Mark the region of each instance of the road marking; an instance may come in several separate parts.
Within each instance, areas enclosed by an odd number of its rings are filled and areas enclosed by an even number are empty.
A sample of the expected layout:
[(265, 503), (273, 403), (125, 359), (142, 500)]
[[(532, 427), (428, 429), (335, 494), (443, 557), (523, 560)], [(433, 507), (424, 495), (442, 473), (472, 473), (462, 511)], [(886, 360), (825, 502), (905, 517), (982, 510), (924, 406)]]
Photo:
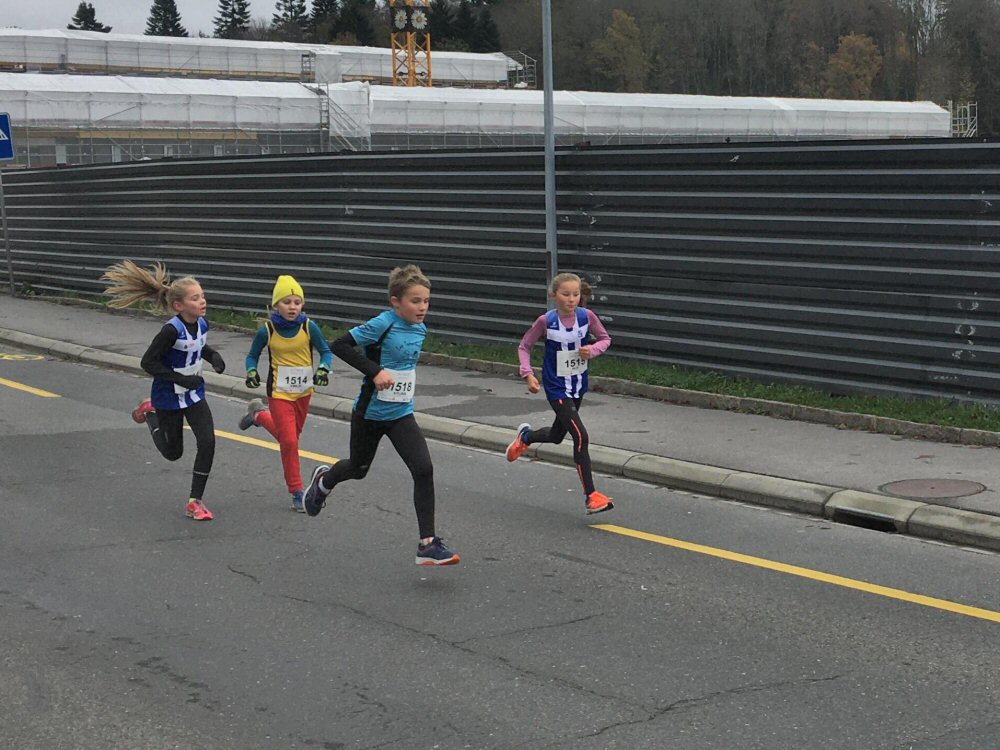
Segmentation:
[(735, 562), (814, 580), (838, 586), (962, 615), (1000, 623), (1000, 612), (965, 605), (950, 601), (922, 595), (797, 566), (649, 533), (610, 524), (594, 524), (593, 528), (617, 534)]
[[(277, 442), (261, 440), (256, 438), (229, 432), (219, 430), (215, 430), (216, 436), (230, 440), (268, 449), (275, 451), (280, 451), (280, 446)], [(300, 458), (306, 458), (332, 465), (340, 460), (334, 457), (307, 451), (300, 450), (299, 453)], [(186, 424), (185, 429), (191, 429)]]
[(59, 398), (61, 395), (47, 391), (31, 387), (31, 386), (2, 378), (0, 378), (0, 384), (11, 388), (27, 392), (45, 398)]
[(33, 361), (44, 360), (44, 356), (27, 354), (13, 354), (0, 352), (0, 360), (11, 361)]

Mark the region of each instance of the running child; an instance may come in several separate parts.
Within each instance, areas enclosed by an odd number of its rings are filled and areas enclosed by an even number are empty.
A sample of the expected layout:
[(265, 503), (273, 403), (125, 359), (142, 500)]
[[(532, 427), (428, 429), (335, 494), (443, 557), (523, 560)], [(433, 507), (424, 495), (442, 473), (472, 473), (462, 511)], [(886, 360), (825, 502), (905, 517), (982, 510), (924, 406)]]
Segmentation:
[(363, 478), (367, 475), (381, 438), (387, 436), (411, 473), (414, 483), (413, 499), (420, 536), (415, 562), (423, 566), (458, 564), (459, 556), (447, 548), (435, 531), (435, 498), (432, 463), (426, 441), (413, 413), (413, 401), (416, 388), (416, 367), (426, 332), (424, 321), (429, 305), (431, 283), (415, 265), (394, 268), (389, 276), (388, 293), (392, 308), (354, 328), (332, 344), (333, 353), (363, 374), (364, 378), (352, 412), (349, 458), (331, 466), (319, 466), (314, 470), (304, 503), (308, 516), (317, 516), (326, 503), (330, 491), (342, 481)]
[[(264, 427), (279, 443), (284, 477), (294, 510), (305, 513), (303, 502), (304, 495), (299, 456), (299, 440), (308, 412), (314, 385), (328, 386), (332, 359), (331, 351), (319, 327), (303, 313), (304, 291), (291, 275), (280, 275), (273, 287), (270, 319), (258, 330), (245, 361), (247, 375), (245, 383), (248, 388), (257, 388), (262, 383), (257, 369), (262, 350), (267, 347), (269, 364), (266, 385), (268, 406), (260, 398), (249, 401), (246, 413), (239, 423), (240, 430), (247, 430), (253, 425)], [(313, 373), (313, 348), (320, 353), (320, 366)]]
[(208, 305), (202, 288), (195, 278), (188, 276), (170, 282), (167, 268), (158, 262), (149, 271), (128, 260), (110, 267), (101, 278), (112, 283), (104, 292), (113, 297), (110, 307), (124, 308), (143, 300), (150, 300), (157, 310), (175, 313), (153, 339), (141, 360), (141, 368), (153, 377), (150, 399), (142, 401), (132, 412), (134, 422), (147, 424), (155, 446), (167, 461), (177, 461), (183, 454), (183, 423), (185, 419), (196, 437), (196, 450), (190, 494), (185, 509), (186, 516), (198, 521), (211, 521), (214, 515), (204, 505), (203, 494), (214, 459), (215, 445), (214, 421), (206, 397), (202, 372), (203, 361), (208, 361), (217, 373), (224, 372), (225, 364), (221, 355), (207, 344), (208, 324), (204, 317)]
[[(593, 479), (589, 449), (589, 435), (578, 413), (588, 386), (588, 361), (600, 355), (610, 347), (611, 339), (595, 312), (582, 307), (592, 294), (589, 285), (576, 274), (560, 273), (553, 278), (549, 293), (555, 302), (555, 308), (538, 317), (521, 340), (518, 350), (521, 377), (526, 379), (530, 393), (538, 393), (541, 387), (531, 366), (530, 350), (541, 338), (545, 339), (542, 379), (546, 397), (556, 416), (551, 427), (533, 430), (528, 422), (521, 424), (514, 439), (506, 449), (506, 459), (512, 462), (524, 454), (532, 444), (545, 443), (560, 444), (568, 432), (573, 438), (574, 459), (585, 495), (585, 513), (590, 514), (611, 510), (614, 506), (612, 499), (596, 490)], [(589, 344), (591, 334), (596, 340)]]

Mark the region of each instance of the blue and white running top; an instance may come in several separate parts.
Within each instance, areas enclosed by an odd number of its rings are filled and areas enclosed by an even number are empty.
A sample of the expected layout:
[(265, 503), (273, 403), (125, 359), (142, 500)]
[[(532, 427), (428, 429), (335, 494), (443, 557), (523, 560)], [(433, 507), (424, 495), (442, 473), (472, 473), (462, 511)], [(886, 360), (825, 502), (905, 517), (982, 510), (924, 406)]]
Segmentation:
[[(161, 360), (162, 364), (176, 373), (184, 375), (200, 375), (203, 363), (202, 351), (206, 344), (209, 327), (205, 318), (198, 318), (198, 336), (192, 336), (179, 316), (175, 316), (166, 323), (174, 327), (178, 335), (177, 339), (172, 348)], [(205, 399), (204, 383), (195, 390), (190, 390), (166, 380), (154, 377), (151, 392), (151, 402), (156, 409), (174, 410), (183, 409)]]
[(587, 361), (579, 355), (579, 349), (587, 344), (589, 333), (589, 319), (588, 312), (585, 308), (577, 307), (575, 325), (571, 328), (566, 328), (562, 325), (557, 310), (549, 310), (546, 315), (546, 338), (542, 372), (542, 379), (547, 399), (552, 400), (581, 397), (588, 391)]

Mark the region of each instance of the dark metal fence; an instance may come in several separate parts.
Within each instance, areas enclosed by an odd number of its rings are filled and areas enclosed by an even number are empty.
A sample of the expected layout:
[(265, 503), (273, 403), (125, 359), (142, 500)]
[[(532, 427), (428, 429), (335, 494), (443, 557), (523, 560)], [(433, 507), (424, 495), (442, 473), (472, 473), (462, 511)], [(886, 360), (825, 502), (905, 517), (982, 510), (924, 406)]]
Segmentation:
[[(1000, 142), (936, 141), (786, 143), (561, 150), (557, 158), (560, 266), (587, 275), (597, 291), (592, 306), (608, 324), (619, 355), (770, 380), (807, 383), (840, 392), (861, 390), (988, 400), (1000, 398), (1000, 186)], [(277, 273), (292, 273), (304, 284), (311, 315), (339, 324), (359, 322), (384, 306), (386, 273), (395, 263), (418, 262), (433, 280), (432, 331), (467, 340), (514, 342), (544, 307), (545, 266), (542, 155), (537, 150), (449, 151), (193, 160), (6, 173), (15, 279), (36, 289), (100, 292), (103, 268), (125, 256), (144, 263), (163, 259), (173, 272), (199, 276), (214, 305), (261, 312)]]

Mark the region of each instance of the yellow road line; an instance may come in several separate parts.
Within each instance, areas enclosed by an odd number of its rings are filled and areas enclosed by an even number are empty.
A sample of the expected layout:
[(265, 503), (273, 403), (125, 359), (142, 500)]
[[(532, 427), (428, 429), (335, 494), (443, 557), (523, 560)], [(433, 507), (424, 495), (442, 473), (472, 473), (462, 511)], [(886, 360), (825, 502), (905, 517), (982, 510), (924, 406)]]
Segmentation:
[(62, 396), (61, 395), (39, 389), (20, 383), (2, 378), (0, 378), (0, 384), (15, 389), (27, 392), (45, 398), (58, 398)]
[(993, 622), (1000, 622), (1000, 612), (974, 607), (836, 575), (739, 553), (631, 529), (611, 524), (594, 524), (593, 528), (617, 534), (739, 563), (784, 573), (872, 594)]
[[(229, 432), (219, 430), (215, 430), (216, 436), (237, 442), (264, 448), (275, 451), (280, 451), (280, 446), (277, 442), (261, 440), (256, 438)], [(331, 465), (341, 460), (331, 456), (300, 450), (299, 453), (300, 457), (307, 458)], [(191, 429), (186, 424), (185, 429)]]

